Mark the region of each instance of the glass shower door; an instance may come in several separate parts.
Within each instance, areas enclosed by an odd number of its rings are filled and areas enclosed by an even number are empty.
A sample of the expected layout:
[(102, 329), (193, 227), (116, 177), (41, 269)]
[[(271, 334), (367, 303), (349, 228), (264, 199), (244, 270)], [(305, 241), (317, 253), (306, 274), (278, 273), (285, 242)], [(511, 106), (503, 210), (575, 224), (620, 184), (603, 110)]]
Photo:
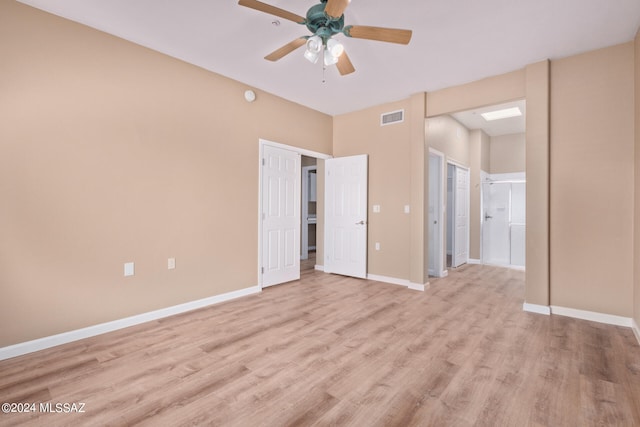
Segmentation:
[(511, 183), (483, 183), (483, 220), (482, 235), (483, 263), (490, 264), (505, 265), (509, 265), (511, 256), (510, 239), (510, 203)]

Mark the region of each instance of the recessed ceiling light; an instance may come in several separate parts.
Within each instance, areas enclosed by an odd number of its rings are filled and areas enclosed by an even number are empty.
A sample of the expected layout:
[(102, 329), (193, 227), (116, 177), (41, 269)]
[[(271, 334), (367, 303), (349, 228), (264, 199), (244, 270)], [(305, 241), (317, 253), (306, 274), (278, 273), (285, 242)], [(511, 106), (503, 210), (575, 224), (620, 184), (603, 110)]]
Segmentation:
[(486, 121), (490, 121), (508, 118), (520, 116), (523, 114), (518, 107), (509, 108), (482, 113), (481, 115)]

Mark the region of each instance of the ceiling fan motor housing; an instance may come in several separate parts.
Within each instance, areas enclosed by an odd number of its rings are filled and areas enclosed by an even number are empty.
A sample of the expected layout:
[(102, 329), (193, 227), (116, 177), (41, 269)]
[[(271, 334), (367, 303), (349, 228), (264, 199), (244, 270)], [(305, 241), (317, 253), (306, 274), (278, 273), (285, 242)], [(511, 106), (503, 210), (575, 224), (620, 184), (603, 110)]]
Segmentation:
[(321, 3), (313, 6), (307, 11), (305, 24), (312, 33), (321, 37), (325, 42), (334, 35), (342, 32), (344, 27), (344, 15), (343, 15), (336, 19), (329, 16), (325, 13), (326, 2)]

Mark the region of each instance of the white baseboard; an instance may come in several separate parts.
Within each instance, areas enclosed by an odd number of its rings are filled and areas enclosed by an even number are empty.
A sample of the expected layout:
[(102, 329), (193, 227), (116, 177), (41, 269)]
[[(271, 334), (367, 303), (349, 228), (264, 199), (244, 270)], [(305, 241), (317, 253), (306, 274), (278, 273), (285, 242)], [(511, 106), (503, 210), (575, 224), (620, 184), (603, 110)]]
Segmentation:
[(549, 306), (540, 305), (527, 303), (525, 302), (523, 305), (523, 310), (529, 312), (546, 315), (550, 315), (551, 314), (551, 310)]
[(556, 306), (551, 306), (551, 313), (555, 315), (559, 315), (606, 324), (628, 327), (632, 327), (632, 318), (595, 312), (581, 310)]
[(632, 329), (638, 341), (638, 342), (640, 346), (640, 328), (635, 319), (632, 319)]
[(367, 274), (367, 279), (386, 283), (408, 287), (412, 284), (411, 283), (410, 281), (405, 279), (401, 279), (390, 277), (378, 275), (371, 274)]
[(473, 259), (469, 258), (468, 260), (468, 264), (479, 264), (477, 265), (481, 264), (481, 260), (479, 259)]
[(371, 274), (367, 274), (367, 279), (385, 283), (397, 285), (406, 287), (413, 290), (423, 291), (429, 288), (429, 282), (422, 284), (410, 282), (409, 280)]
[(324, 267), (325, 266), (316, 264), (314, 267), (314, 269), (320, 271), (324, 271)]
[(216, 304), (241, 297), (261, 292), (261, 288), (258, 285), (253, 287), (247, 288), (186, 303), (153, 311), (80, 329), (0, 348), (0, 361), (79, 340), (110, 332), (132, 326)]
[(408, 286), (409, 289), (423, 292), (430, 287), (430, 283), (428, 282), (424, 284), (414, 283), (410, 283)]

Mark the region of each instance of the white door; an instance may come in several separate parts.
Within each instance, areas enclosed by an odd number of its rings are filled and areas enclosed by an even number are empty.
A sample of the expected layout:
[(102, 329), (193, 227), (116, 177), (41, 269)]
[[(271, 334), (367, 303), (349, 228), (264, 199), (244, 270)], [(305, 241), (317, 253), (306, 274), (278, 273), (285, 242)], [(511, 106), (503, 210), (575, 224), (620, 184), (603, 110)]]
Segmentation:
[(262, 241), (262, 287), (269, 286), (299, 279), (300, 275), (300, 183), (301, 171), (300, 154), (287, 150), (266, 145), (263, 148), (262, 171), (262, 228), (263, 232)]
[(330, 159), (325, 161), (325, 246), (324, 271), (327, 272), (362, 278), (367, 278), (367, 181), (368, 177), (367, 154), (347, 157)]
[(428, 213), (428, 233), (429, 237), (428, 248), (429, 253), (428, 258), (429, 265), (428, 269), (429, 275), (440, 277), (443, 269), (442, 262), (443, 247), (441, 241), (441, 232), (442, 222), (441, 218), (442, 206), (442, 157), (431, 153), (429, 156), (429, 162)]
[(459, 167), (455, 167), (455, 186), (454, 197), (455, 205), (454, 209), (455, 215), (454, 220), (455, 224), (454, 237), (454, 251), (452, 265), (454, 268), (468, 262), (469, 214), (469, 208), (468, 204), (469, 198), (469, 171)]

